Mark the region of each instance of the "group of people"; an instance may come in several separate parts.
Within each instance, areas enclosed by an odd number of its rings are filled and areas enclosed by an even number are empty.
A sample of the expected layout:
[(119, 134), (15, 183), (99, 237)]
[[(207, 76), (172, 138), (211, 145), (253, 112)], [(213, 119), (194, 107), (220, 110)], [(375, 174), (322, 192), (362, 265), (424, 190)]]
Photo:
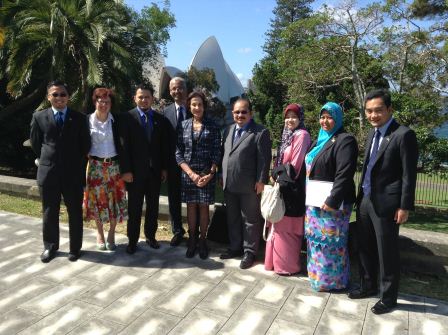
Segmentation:
[[(272, 141), (268, 130), (254, 120), (250, 100), (238, 97), (232, 108), (234, 123), (226, 128), (222, 136), (219, 128), (207, 115), (207, 99), (201, 91), (188, 94), (184, 78), (176, 77), (170, 81), (169, 88), (174, 101), (160, 113), (153, 110), (154, 93), (151, 86), (141, 85), (136, 88), (134, 98), (136, 108), (118, 115), (110, 113), (115, 97), (113, 89), (96, 87), (91, 98), (96, 110), (87, 117), (68, 108), (69, 88), (61, 81), (50, 82), (47, 88), (47, 98), (52, 107), (34, 113), (31, 123), (31, 145), (39, 159), (37, 178), (43, 206), (43, 232), (44, 250), (41, 256), (42, 262), (49, 262), (56, 254), (59, 247), (59, 210), (62, 196), (66, 205), (69, 219), (70, 261), (76, 261), (81, 255), (83, 217), (97, 222), (97, 250), (115, 250), (115, 227), (127, 219), (128, 254), (133, 254), (138, 250), (143, 203), (145, 199), (144, 233), (148, 246), (156, 249), (160, 247), (156, 234), (161, 182), (167, 182), (170, 218), (173, 236), (169, 245), (176, 246), (182, 242), (184, 233), (181, 217), (181, 201), (187, 204), (188, 240), (186, 257), (191, 258), (198, 252), (200, 258), (207, 259), (209, 251), (206, 240), (209, 221), (209, 205), (214, 203), (216, 181), (221, 181), (226, 203), (229, 249), (219, 257), (225, 259), (241, 257), (240, 268), (247, 269), (255, 263), (263, 227), (260, 206), (261, 194), (270, 177)], [(349, 298), (357, 299), (378, 294), (378, 278), (381, 298), (372, 308), (373, 313), (382, 314), (394, 309), (397, 299), (399, 274), (398, 225), (407, 221), (409, 210), (413, 209), (418, 155), (415, 133), (408, 128), (400, 125), (393, 119), (390, 94), (384, 90), (375, 90), (366, 95), (364, 108), (366, 117), (373, 127), (367, 138), (363, 171), (357, 197), (353, 176), (356, 170), (358, 147), (355, 137), (344, 130), (342, 108), (334, 102), (327, 102), (319, 113), (320, 131), (314, 143), (304, 123), (304, 108), (299, 104), (289, 104), (284, 111), (284, 128), (270, 178), (279, 183), (285, 206), (285, 216), (277, 223), (266, 222), (269, 232), (266, 245), (265, 268), (284, 276), (301, 272), (300, 256), (303, 237), (307, 242), (307, 269), (312, 288), (317, 291), (346, 290), (349, 284), (348, 234), (350, 218), (354, 205), (357, 213), (356, 238), (359, 242), (360, 288), (350, 291)], [(331, 183), (331, 191), (320, 206), (306, 204), (306, 194), (314, 181)], [(109, 223), (107, 238), (103, 227)]]

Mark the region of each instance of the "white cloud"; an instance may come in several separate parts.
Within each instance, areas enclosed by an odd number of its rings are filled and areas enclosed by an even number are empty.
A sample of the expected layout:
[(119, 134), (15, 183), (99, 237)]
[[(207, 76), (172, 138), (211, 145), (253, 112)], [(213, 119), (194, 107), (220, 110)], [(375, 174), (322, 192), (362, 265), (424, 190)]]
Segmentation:
[(246, 76), (242, 73), (237, 73), (236, 75), (240, 81), (244, 79), (245, 77)]
[(240, 48), (236, 51), (239, 53), (246, 54), (251, 52), (252, 50), (252, 48), (248, 47), (243, 47), (245, 48)]

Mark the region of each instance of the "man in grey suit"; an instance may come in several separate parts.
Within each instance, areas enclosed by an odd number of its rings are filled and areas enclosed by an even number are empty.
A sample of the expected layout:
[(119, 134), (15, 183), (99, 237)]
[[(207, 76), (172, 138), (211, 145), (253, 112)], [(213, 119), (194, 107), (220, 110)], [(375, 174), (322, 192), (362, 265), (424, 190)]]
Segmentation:
[(173, 77), (169, 84), (170, 94), (174, 100), (174, 103), (169, 105), (163, 110), (163, 114), (168, 120), (171, 126), (169, 128), (169, 148), (168, 171), (168, 197), (170, 218), (173, 236), (170, 243), (171, 246), (176, 246), (180, 244), (185, 233), (185, 231), (182, 226), (181, 209), (181, 168), (177, 165), (175, 157), (177, 136), (177, 128), (184, 119), (191, 117), (187, 112), (186, 106), (187, 88), (184, 78), (178, 77)]
[(268, 181), (269, 168), (271, 159), (271, 142), (269, 131), (261, 125), (255, 123), (249, 100), (240, 97), (234, 104), (232, 113), (235, 123), (226, 129), (223, 139), (224, 152), (222, 164), (223, 186), (227, 208), (227, 220), (229, 231), (230, 249), (219, 257), (225, 259), (232, 258), (244, 255), (239, 268), (246, 269), (253, 265), (258, 248), (263, 222), (260, 210), (260, 197), (265, 185)]

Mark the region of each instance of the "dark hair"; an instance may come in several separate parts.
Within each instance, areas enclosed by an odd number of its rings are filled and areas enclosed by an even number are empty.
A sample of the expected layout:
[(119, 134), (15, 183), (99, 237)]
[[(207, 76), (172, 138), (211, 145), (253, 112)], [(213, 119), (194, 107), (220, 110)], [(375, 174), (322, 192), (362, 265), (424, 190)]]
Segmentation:
[(252, 105), (249, 99), (244, 97), (240, 97), (235, 101), (234, 102), (232, 106), (232, 110), (233, 110), (236, 103), (241, 102), (246, 102), (248, 104), (248, 108), (251, 113), (252, 109)]
[(112, 106), (113, 105), (115, 101), (115, 94), (113, 90), (108, 88), (101, 87), (97, 87), (93, 92), (92, 97), (93, 104), (96, 104), (97, 100), (101, 98), (109, 97), (111, 101)]
[(364, 99), (364, 109), (367, 102), (368, 101), (377, 98), (381, 98), (386, 106), (386, 107), (390, 107), (391, 105), (391, 96), (388, 90), (384, 89), (376, 89), (367, 93)]
[(47, 94), (49, 90), (49, 89), (54, 86), (59, 87), (63, 87), (69, 96), (70, 94), (70, 90), (69, 92), (68, 85), (66, 83), (61, 80), (53, 80), (55, 81), (50, 81), (47, 85)]
[(194, 91), (190, 93), (187, 98), (187, 109), (190, 110), (190, 104), (192, 99), (200, 97), (203, 103), (204, 110), (204, 114), (205, 116), (205, 111), (207, 108), (207, 100), (205, 95), (204, 94), (204, 93), (198, 91)]
[(151, 84), (145, 83), (141, 83), (135, 87), (135, 94), (139, 89), (141, 90), (145, 90), (150, 91), (151, 95), (154, 96), (154, 89)]

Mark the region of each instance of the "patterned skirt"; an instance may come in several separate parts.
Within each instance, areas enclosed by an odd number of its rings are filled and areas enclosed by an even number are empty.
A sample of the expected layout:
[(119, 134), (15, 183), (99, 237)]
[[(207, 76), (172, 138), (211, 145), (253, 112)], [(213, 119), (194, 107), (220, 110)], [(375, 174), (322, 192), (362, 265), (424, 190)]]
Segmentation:
[(104, 224), (113, 221), (120, 223), (127, 219), (127, 210), (126, 191), (124, 181), (120, 179), (119, 166), (118, 161), (113, 161), (108, 163), (93, 159), (89, 159), (87, 171), (87, 182), (86, 189), (84, 193), (84, 198), (85, 220), (92, 220)]
[[(182, 171), (181, 180), (181, 190), (182, 202), (187, 203), (212, 204), (214, 203), (216, 180), (216, 175), (211, 179), (208, 184), (201, 188), (196, 186), (196, 185), (186, 173)], [(210, 169), (211, 165), (201, 160), (197, 157), (193, 157), (190, 163), (190, 168), (197, 173), (201, 171)]]
[(305, 221), (305, 235), (307, 239), (307, 265), (308, 275), (312, 288), (317, 291), (339, 290), (347, 288), (349, 281), (349, 274), (350, 268), (348, 251), (347, 247), (348, 241), (349, 222), (352, 209), (352, 205), (344, 205), (343, 209), (331, 212), (324, 211), (317, 207), (307, 207)]

